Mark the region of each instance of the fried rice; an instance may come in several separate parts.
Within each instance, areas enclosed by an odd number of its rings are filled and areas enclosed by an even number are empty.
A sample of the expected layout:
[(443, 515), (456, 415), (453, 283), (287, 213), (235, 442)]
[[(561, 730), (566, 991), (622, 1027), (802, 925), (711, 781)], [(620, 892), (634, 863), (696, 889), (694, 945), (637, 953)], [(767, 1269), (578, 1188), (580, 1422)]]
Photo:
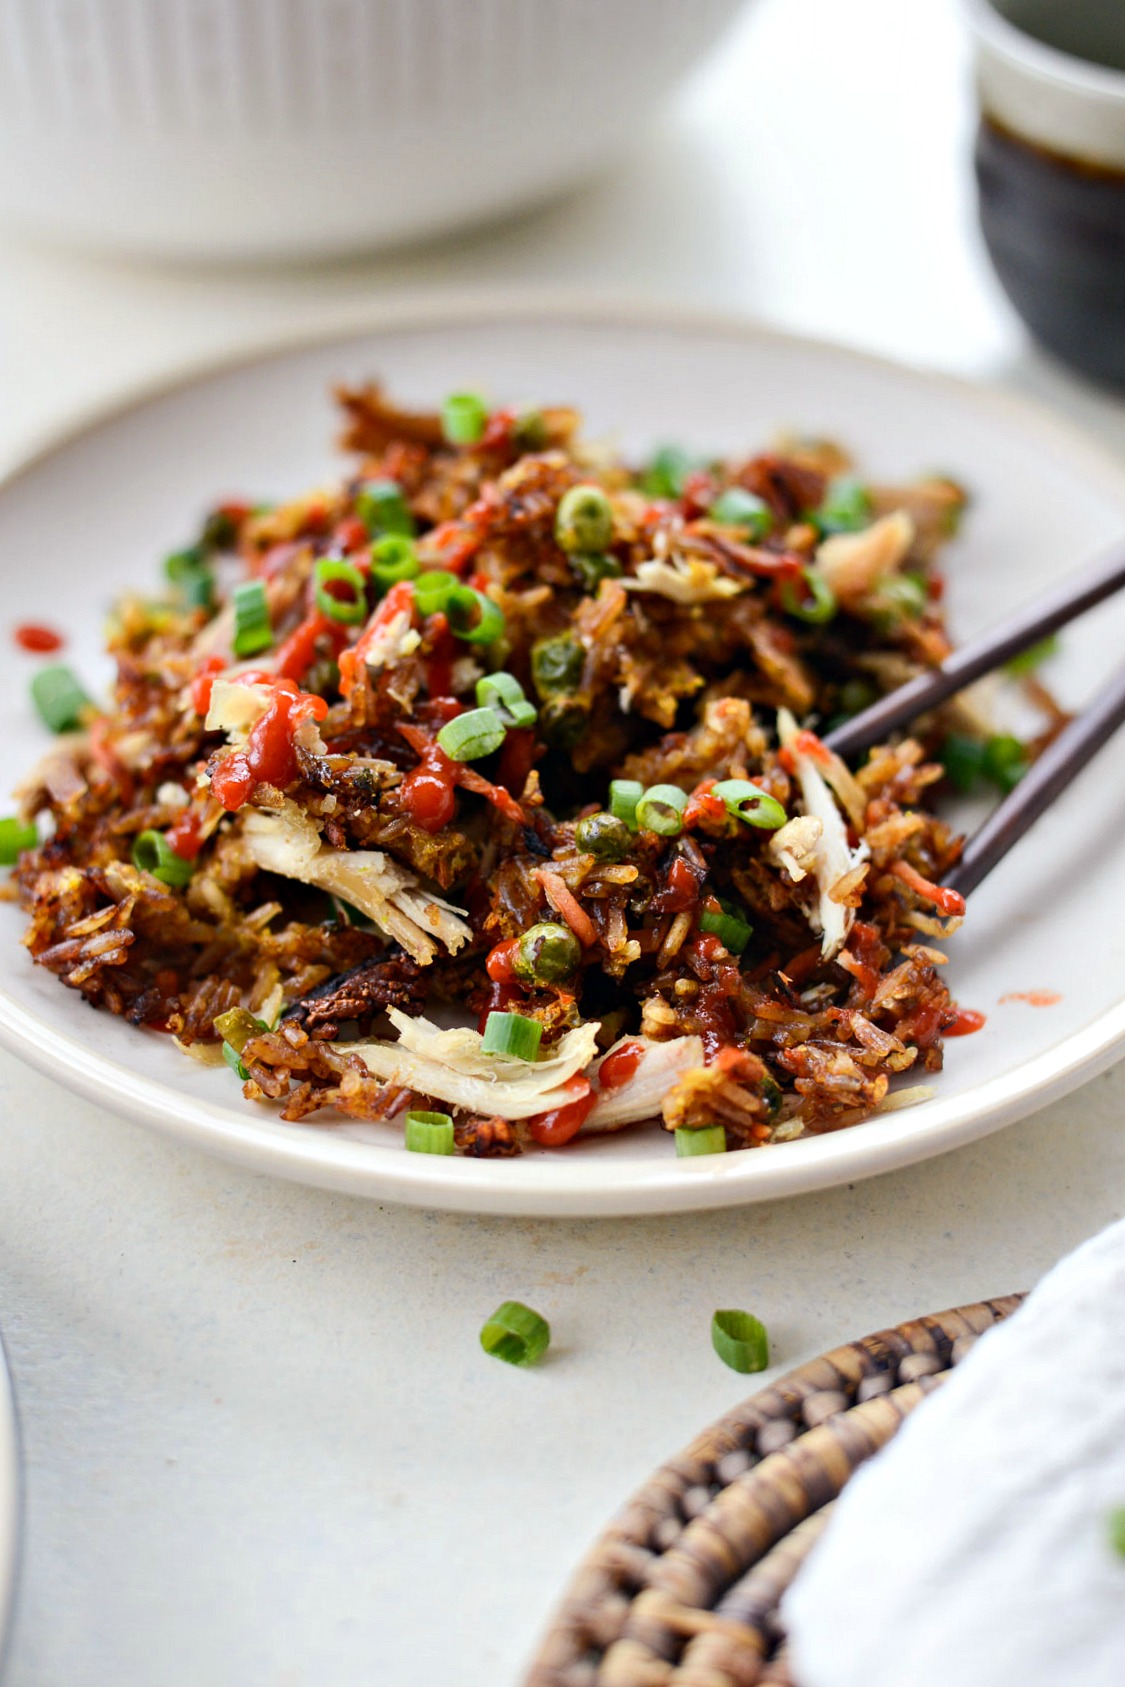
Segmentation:
[(498, 1157), (629, 1126), (711, 1132), (712, 1146), (753, 1147), (850, 1126), (885, 1105), (893, 1079), (939, 1070), (944, 1036), (967, 1027), (941, 975), (964, 903), (941, 885), (962, 844), (932, 806), (948, 734), (982, 735), (955, 702), (848, 768), (819, 735), (947, 654), (940, 557), (965, 504), (961, 488), (941, 477), (890, 487), (861, 483), (838, 446), (804, 441), (715, 463), (667, 450), (639, 469), (582, 437), (574, 410), (491, 410), (463, 397), (440, 415), (406, 413), (374, 386), (339, 393), (354, 470), (341, 483), (269, 509), (228, 503), (211, 512), (195, 545), (169, 560), (170, 592), (117, 605), (107, 639), (117, 670), (113, 703), (60, 736), (19, 793), (24, 817), (50, 817), (49, 836), (16, 867), (31, 956), (92, 1005), (174, 1040), (187, 1056), (234, 1065), (248, 1101), (279, 1107), (285, 1120), (403, 1120), (415, 1108), (450, 1119), (458, 1152)]

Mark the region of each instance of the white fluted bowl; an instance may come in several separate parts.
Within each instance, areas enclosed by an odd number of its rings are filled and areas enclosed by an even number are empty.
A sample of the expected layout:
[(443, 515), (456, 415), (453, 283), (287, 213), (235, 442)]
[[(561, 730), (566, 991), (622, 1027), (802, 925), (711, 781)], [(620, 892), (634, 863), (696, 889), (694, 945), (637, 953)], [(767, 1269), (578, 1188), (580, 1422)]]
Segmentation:
[(113, 250), (189, 258), (330, 256), (430, 234), (525, 205), (581, 179), (641, 127), (738, 10), (743, 0), (0, 0), (0, 215), (40, 232)]

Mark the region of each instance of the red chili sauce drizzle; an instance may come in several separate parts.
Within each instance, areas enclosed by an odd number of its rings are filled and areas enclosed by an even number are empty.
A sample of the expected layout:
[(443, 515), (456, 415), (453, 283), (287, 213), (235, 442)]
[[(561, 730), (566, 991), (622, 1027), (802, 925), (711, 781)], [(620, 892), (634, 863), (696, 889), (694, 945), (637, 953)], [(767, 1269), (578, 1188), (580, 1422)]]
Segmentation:
[(211, 787), (213, 794), (226, 810), (233, 811), (242, 806), (258, 783), (264, 782), (283, 788), (297, 775), (297, 764), (293, 741), (295, 730), (308, 719), (323, 719), (328, 710), (328, 703), (320, 697), (300, 692), (294, 681), (256, 673), (247, 673), (239, 676), (244, 684), (270, 684), (273, 694), (266, 710), (250, 730), (246, 746), (226, 756), (212, 774)]
[(598, 1095), (587, 1078), (576, 1076), (567, 1081), (566, 1090), (574, 1098), (558, 1109), (531, 1118), (528, 1122), (529, 1131), (534, 1141), (543, 1146), (556, 1147), (564, 1145), (578, 1133), (595, 1104)]
[(47, 625), (36, 623), (22, 623), (13, 630), (13, 638), (18, 647), (31, 654), (49, 654), (57, 652), (63, 648), (65, 641), (62, 635)]
[(948, 1038), (973, 1034), (981, 1029), (986, 1022), (985, 1014), (976, 1010), (968, 1009), (959, 1009), (953, 1021), (944, 1028), (944, 1033)]
[(638, 1041), (634, 1040), (625, 1043), (605, 1057), (598, 1070), (598, 1085), (601, 1090), (612, 1090), (622, 1087), (631, 1080), (640, 1066), (644, 1053), (644, 1046)]

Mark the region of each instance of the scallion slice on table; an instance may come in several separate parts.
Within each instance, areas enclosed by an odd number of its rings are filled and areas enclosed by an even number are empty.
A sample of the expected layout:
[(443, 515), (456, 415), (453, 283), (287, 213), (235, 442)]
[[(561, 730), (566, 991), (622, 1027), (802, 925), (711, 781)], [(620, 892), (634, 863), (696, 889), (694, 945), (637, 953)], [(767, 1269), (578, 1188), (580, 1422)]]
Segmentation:
[(677, 1157), (689, 1157), (726, 1152), (726, 1134), (723, 1125), (686, 1128), (677, 1128), (674, 1133), (675, 1139), (675, 1148)]
[(532, 1309), (517, 1301), (506, 1301), (494, 1312), (481, 1329), (480, 1342), (485, 1352), (508, 1363), (523, 1366), (536, 1362), (548, 1348), (550, 1340), (550, 1328), (548, 1322)]
[(466, 762), (483, 758), (501, 747), (506, 736), (506, 727), (492, 708), (478, 708), (459, 715), (442, 727), (437, 736), (438, 747), (452, 760)]
[(732, 778), (712, 786), (712, 794), (720, 799), (731, 817), (761, 829), (776, 830), (786, 823), (786, 811), (781, 803), (750, 781)]
[(683, 814), (687, 804), (687, 796), (682, 790), (669, 784), (658, 784), (645, 790), (636, 805), (635, 814), (638, 828), (655, 832), (663, 836), (676, 836), (683, 830)]
[(438, 1112), (417, 1110), (407, 1112), (405, 1122), (405, 1146), (408, 1151), (428, 1154), (453, 1155), (455, 1146), (453, 1121), (449, 1115)]
[(534, 724), (537, 717), (537, 709), (526, 697), (521, 684), (514, 676), (505, 671), (481, 677), (476, 684), (476, 701), (481, 707), (490, 708), (498, 715), (503, 723), (518, 728), (526, 728)]
[(236, 586), (232, 595), (235, 623), (232, 647), (234, 655), (239, 658), (252, 656), (270, 647), (274, 642), (265, 587), (260, 580), (245, 581)]
[(194, 863), (176, 853), (163, 833), (151, 829), (140, 832), (134, 840), (132, 852), (133, 866), (172, 887), (182, 887), (190, 881), (194, 872)]
[(44, 724), (55, 733), (70, 731), (81, 725), (83, 712), (91, 706), (91, 701), (70, 668), (64, 664), (53, 664), (39, 670), (31, 680), (30, 689), (32, 700)]
[(493, 643), (504, 633), (506, 623), (503, 612), (497, 604), (485, 594), (473, 588), (460, 585), (448, 596), (445, 608), (451, 630), (464, 641), (485, 645)]
[(38, 843), (38, 833), (34, 823), (25, 823), (17, 817), (0, 818), (0, 866), (15, 866), (22, 851), (35, 848)]
[(413, 580), (420, 575), (420, 565), (417, 559), (413, 540), (401, 534), (388, 534), (376, 540), (372, 548), (372, 579), (381, 595), (402, 581)]
[(416, 532), (415, 522), (400, 485), (392, 479), (379, 479), (366, 482), (360, 489), (355, 498), (356, 514), (372, 538), (388, 535), (399, 535), (412, 538)]
[(712, 1320), (712, 1344), (719, 1357), (732, 1369), (744, 1374), (759, 1372), (769, 1367), (768, 1337), (765, 1327), (755, 1316), (743, 1310), (728, 1309), (715, 1311)]
[[(345, 625), (357, 625), (367, 618), (366, 582), (362, 573), (355, 565), (343, 559), (323, 558), (317, 561), (314, 576), (315, 602), (318, 609), (329, 618)], [(330, 588), (335, 585), (346, 587), (346, 595), (338, 595)]]
[(517, 1013), (494, 1010), (488, 1014), (484, 1029), (481, 1047), (483, 1052), (533, 1062), (537, 1058), (542, 1032), (542, 1023)]
[(620, 779), (610, 781), (609, 790), (610, 812), (612, 816), (622, 821), (633, 831), (638, 830), (637, 807), (644, 794), (644, 787), (639, 781)]
[(471, 445), (479, 442), (486, 428), (489, 412), (487, 403), (480, 394), (472, 392), (452, 393), (444, 400), (441, 411), (442, 430), (447, 443), (455, 445)]

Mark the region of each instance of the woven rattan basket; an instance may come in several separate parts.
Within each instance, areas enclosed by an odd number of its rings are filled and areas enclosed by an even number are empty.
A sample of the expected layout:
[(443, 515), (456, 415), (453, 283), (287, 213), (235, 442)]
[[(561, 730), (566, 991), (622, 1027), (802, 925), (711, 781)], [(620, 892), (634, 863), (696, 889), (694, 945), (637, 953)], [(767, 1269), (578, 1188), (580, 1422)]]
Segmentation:
[(661, 1467), (630, 1502), (579, 1566), (526, 1678), (526, 1687), (791, 1687), (778, 1603), (826, 1522), (834, 1500), (856, 1468), (890, 1439), (903, 1420), (985, 1331), (1016, 1309), (1022, 1297), (1015, 1295), (920, 1318), (836, 1349), (791, 1372), (710, 1426), (678, 1457)]

